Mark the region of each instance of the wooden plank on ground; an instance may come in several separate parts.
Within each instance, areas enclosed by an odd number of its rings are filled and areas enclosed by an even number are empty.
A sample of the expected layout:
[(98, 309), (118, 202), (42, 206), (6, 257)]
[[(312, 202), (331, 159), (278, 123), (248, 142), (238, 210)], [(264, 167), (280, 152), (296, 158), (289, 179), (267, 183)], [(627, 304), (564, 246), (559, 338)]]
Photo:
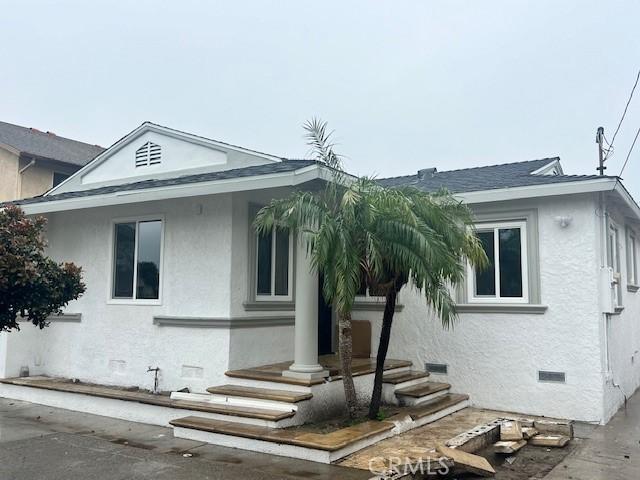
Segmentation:
[(460, 450), (447, 447), (442, 444), (438, 444), (435, 449), (441, 454), (450, 459), (454, 462), (456, 468), (460, 468), (471, 473), (486, 477), (493, 476), (496, 472), (489, 462), (483, 457), (465, 452)]

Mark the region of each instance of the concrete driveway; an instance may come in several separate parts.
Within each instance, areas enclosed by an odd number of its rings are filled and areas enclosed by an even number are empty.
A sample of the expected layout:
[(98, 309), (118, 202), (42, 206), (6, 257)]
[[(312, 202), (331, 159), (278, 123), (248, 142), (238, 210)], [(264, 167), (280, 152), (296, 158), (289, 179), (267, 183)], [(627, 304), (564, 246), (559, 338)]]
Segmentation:
[(319, 480), (328, 479), (363, 480), (372, 475), (365, 471), (213, 446), (187, 440), (173, 438), (171, 429), (113, 419), (0, 398), (0, 480), (26, 480), (159, 479), (185, 480), (214, 479), (296, 479)]
[(574, 451), (569, 455), (546, 476), (544, 480), (623, 480), (640, 479), (640, 392), (629, 399), (626, 407), (621, 408), (610, 422), (605, 426), (601, 426), (592, 430), (586, 440)]

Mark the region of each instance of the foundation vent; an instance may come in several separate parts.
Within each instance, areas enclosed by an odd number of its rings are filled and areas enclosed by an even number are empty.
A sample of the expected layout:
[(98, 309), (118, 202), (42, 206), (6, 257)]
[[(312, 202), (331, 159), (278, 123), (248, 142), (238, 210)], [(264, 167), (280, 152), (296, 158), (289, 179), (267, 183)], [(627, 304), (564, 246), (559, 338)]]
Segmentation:
[(137, 150), (135, 156), (135, 166), (139, 167), (160, 164), (161, 162), (161, 149), (160, 145), (151, 142), (147, 142)]
[(425, 370), (430, 373), (439, 374), (447, 374), (448, 368), (447, 364), (429, 363), (425, 363)]
[(542, 371), (538, 371), (538, 381), (543, 382), (566, 383), (566, 376), (565, 372)]

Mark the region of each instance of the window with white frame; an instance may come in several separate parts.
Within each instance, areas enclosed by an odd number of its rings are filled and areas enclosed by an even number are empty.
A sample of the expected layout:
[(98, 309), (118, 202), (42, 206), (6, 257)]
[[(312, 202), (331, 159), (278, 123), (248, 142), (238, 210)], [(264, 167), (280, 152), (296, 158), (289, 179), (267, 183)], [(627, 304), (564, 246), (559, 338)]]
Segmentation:
[(480, 224), (476, 226), (477, 234), (483, 248), (488, 258), (489, 262), (486, 268), (474, 270), (470, 266), (467, 277), (468, 301), (479, 303), (525, 303), (529, 301), (527, 242), (526, 221), (507, 222)]
[(638, 279), (637, 238), (635, 231), (629, 228), (627, 231), (627, 249), (626, 253), (627, 261), (627, 274), (628, 284), (632, 286), (638, 286)]
[(608, 266), (612, 269), (613, 273), (614, 289), (615, 305), (620, 306), (622, 305), (621, 267), (620, 256), (620, 244), (619, 231), (616, 225), (610, 223), (607, 238), (607, 254)]
[(158, 300), (160, 296), (160, 286), (162, 239), (162, 219), (149, 219), (118, 222), (114, 223), (114, 249), (112, 299), (143, 300)]
[(273, 229), (271, 233), (257, 236), (256, 241), (255, 296), (257, 300), (292, 300), (292, 295), (292, 245), (291, 233), (287, 230), (281, 229)]

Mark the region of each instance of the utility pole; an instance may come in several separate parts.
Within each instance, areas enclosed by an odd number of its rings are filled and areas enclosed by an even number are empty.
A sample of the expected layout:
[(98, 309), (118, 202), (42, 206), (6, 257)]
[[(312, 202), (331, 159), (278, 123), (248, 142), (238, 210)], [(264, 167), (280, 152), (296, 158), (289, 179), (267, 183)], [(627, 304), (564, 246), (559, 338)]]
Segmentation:
[(599, 164), (597, 171), (599, 171), (599, 175), (604, 176), (604, 171), (607, 167), (604, 166), (604, 162), (605, 162), (603, 145), (604, 137), (604, 128), (599, 126), (597, 130), (596, 143), (598, 144)]

